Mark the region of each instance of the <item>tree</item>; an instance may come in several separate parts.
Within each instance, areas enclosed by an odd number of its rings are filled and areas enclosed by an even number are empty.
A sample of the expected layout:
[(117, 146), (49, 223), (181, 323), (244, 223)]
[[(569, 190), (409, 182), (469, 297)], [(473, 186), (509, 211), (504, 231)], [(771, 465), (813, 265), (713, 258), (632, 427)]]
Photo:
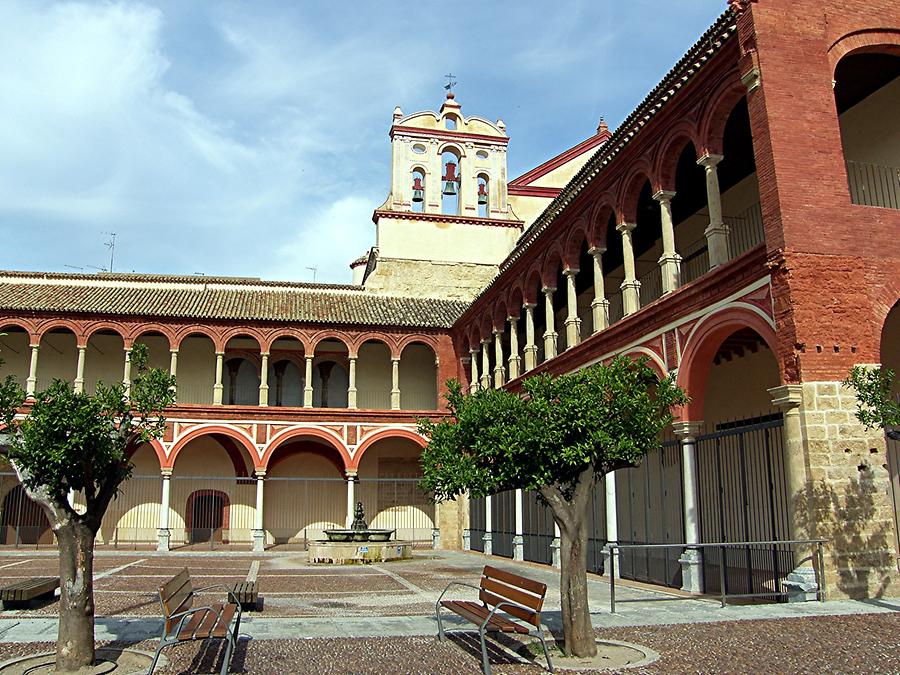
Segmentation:
[[(132, 469), (130, 454), (142, 443), (161, 436), (165, 427), (163, 409), (174, 402), (174, 379), (162, 370), (149, 367), (146, 346), (136, 344), (131, 353), (132, 367), (136, 375), (128, 390), (122, 383), (109, 386), (99, 383), (94, 395), (74, 392), (66, 382), (56, 380), (25, 409), (26, 395), (11, 375), (0, 383), (0, 454), (11, 464), (29, 497), (42, 507), (57, 539), (60, 557), (60, 603), (56, 664), (57, 672), (71, 672), (94, 663), (94, 642), (93, 558), (95, 537), (111, 500), (116, 497), (121, 483), (130, 477)], [(83, 506), (75, 507), (73, 497), (77, 492), (82, 498)]]
[(873, 368), (854, 366), (844, 384), (855, 390), (859, 404), (856, 415), (860, 423), (871, 429), (879, 428), (885, 430), (888, 437), (895, 440), (900, 440), (900, 429), (892, 428), (900, 426), (900, 404), (893, 394), (893, 386), (895, 379), (895, 372), (889, 369)]
[(485, 389), (465, 396), (458, 381), (448, 382), (450, 416), (436, 423), (421, 419), (418, 430), (430, 440), (422, 455), (423, 487), (440, 502), (468, 492), (473, 497), (484, 497), (500, 491), (519, 488), (538, 492), (549, 506), (560, 532), (561, 575), (560, 584), (565, 654), (592, 657), (597, 651), (589, 614), (586, 571), (588, 512), (593, 486), (607, 472), (637, 465), (647, 452), (659, 446), (660, 433), (672, 420), (671, 408), (689, 400), (670, 378), (660, 379), (643, 358), (636, 360), (622, 356), (605, 365), (595, 365), (571, 374), (554, 377), (544, 374), (524, 380), (522, 396), (502, 390)]

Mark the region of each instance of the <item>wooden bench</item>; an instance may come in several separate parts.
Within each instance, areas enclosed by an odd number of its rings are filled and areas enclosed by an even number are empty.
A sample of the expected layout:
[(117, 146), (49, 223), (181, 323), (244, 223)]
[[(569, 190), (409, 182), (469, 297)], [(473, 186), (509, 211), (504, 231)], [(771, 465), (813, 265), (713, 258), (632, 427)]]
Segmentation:
[[(440, 595), (435, 607), (439, 640), (444, 640), (444, 630), (440, 613), (441, 608), (451, 611), (477, 626), (481, 645), (484, 675), (490, 675), (491, 671), (484, 635), (489, 632), (536, 636), (540, 639), (549, 671), (553, 673), (553, 668), (544, 638), (540, 618), (540, 613), (546, 592), (546, 585), (519, 575), (490, 566), (485, 566), (478, 586), (461, 582), (451, 582)], [(478, 590), (480, 601), (444, 600), (444, 596), (452, 586), (463, 586)]]
[[(147, 675), (152, 675), (162, 649), (169, 646), (195, 640), (220, 639), (226, 640), (227, 644), (220, 675), (227, 675), (235, 643), (238, 635), (242, 610), (237, 598), (232, 590), (223, 585), (215, 585), (194, 590), (187, 568), (186, 568), (158, 589), (158, 595), (164, 620), (162, 636)], [(228, 600), (223, 603), (208, 603), (194, 607), (195, 594), (214, 589), (224, 590)]]
[(244, 581), (237, 582), (232, 586), (231, 591), (237, 602), (245, 610), (252, 610), (257, 608), (258, 598), (259, 594), (257, 581)]
[(23, 580), (0, 588), (0, 600), (3, 604), (4, 609), (20, 608), (29, 605), (34, 599), (51, 597), (60, 585), (59, 577), (38, 577)]

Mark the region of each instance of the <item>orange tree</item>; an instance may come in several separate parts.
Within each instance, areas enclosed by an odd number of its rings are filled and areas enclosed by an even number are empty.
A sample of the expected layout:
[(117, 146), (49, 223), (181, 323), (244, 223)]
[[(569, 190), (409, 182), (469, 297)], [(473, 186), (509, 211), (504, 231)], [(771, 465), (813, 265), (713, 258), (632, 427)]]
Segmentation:
[(488, 388), (465, 396), (458, 381), (448, 382), (449, 417), (435, 423), (426, 419), (419, 422), (419, 431), (430, 440), (422, 455), (423, 479), (420, 486), (441, 501), (467, 493), (477, 499), (500, 491), (519, 488), (538, 492), (549, 506), (560, 532), (560, 588), (565, 653), (579, 657), (597, 654), (589, 613), (586, 572), (589, 508), (593, 486), (605, 473), (639, 464), (645, 453), (658, 447), (661, 431), (672, 422), (672, 406), (683, 405), (688, 399), (671, 378), (660, 379), (644, 360), (618, 357), (608, 364), (597, 364), (573, 373), (554, 377), (544, 374), (523, 380), (523, 395)]

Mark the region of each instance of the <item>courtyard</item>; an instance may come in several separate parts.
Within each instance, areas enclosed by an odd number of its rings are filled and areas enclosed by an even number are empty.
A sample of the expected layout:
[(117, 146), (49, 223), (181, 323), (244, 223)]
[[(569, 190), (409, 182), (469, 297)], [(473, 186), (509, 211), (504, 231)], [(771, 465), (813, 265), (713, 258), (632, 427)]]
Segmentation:
[[(417, 551), (414, 559), (367, 566), (309, 565), (304, 552), (292, 551), (262, 554), (221, 550), (160, 555), (148, 552), (99, 552), (95, 562), (96, 637), (99, 644), (122, 644), (145, 650), (155, 650), (160, 623), (156, 588), (187, 566), (196, 586), (235, 583), (255, 574), (259, 583), (261, 611), (245, 613), (231, 673), (350, 672), (480, 673), (478, 643), (472, 628), (448, 616), (444, 626), (464, 629), (442, 644), (435, 639), (434, 603), (450, 580), (477, 584), (486, 561), (548, 584), (542, 620), (557, 637), (561, 635), (557, 571), (547, 566), (488, 558), (473, 552)], [(604, 578), (589, 575), (591, 611), (598, 638), (633, 642), (660, 653), (657, 661), (634, 672), (746, 672), (764, 669), (782, 672), (889, 672), (895, 669), (900, 646), (900, 600), (832, 601), (821, 603), (730, 605), (722, 609), (715, 598), (692, 599), (675, 592), (627, 582), (616, 585), (617, 613), (609, 613), (609, 585)], [(55, 648), (58, 601), (33, 608), (0, 612), (0, 655), (3, 659)], [(20, 551), (0, 553), (0, 585), (26, 577), (57, 575), (57, 557), (52, 551)], [(221, 645), (197, 642), (165, 650), (170, 662), (162, 673), (216, 672)], [(522, 643), (512, 639), (489, 642), (495, 673), (542, 672), (539, 666), (525, 662), (518, 652)], [(450, 592), (457, 598), (471, 598), (464, 588)]]

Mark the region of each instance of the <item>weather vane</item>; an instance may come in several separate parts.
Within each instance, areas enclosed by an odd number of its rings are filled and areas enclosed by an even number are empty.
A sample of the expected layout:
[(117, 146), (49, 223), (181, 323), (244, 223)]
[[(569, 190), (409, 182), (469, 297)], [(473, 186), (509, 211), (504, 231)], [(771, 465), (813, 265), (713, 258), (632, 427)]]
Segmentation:
[(444, 87), (448, 92), (452, 92), (452, 88), (457, 84), (457, 81), (452, 73), (451, 73), (444, 76), (448, 79), (448, 83)]

